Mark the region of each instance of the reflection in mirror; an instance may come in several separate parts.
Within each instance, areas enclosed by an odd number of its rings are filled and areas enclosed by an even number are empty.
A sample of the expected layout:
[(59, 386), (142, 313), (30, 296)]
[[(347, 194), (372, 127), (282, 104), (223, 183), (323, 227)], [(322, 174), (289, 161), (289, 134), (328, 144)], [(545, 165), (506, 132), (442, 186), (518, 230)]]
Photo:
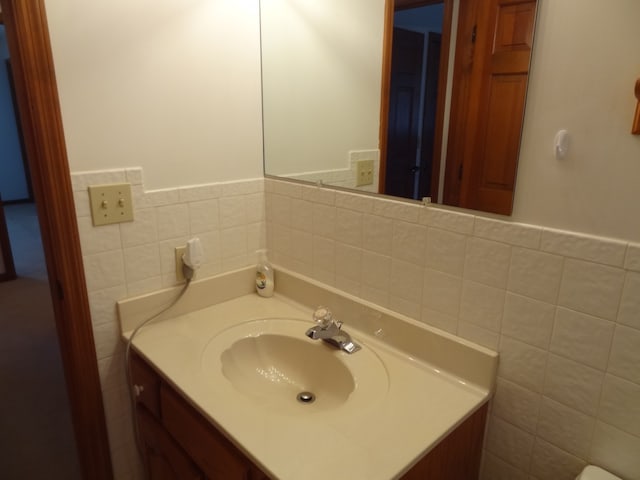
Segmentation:
[(369, 165), (374, 178), (357, 187), (372, 192), (378, 192), (378, 135), (379, 127), (384, 0), (261, 0), (262, 65), (263, 73), (263, 113), (265, 172), (270, 175), (294, 178), (351, 188), (356, 188), (356, 169), (359, 164)]
[[(387, 38), (386, 53), (391, 49), (390, 66), (383, 67), (383, 76), (388, 82), (383, 88), (383, 100), (381, 116), (381, 129), (385, 130), (381, 139), (381, 146), (384, 150), (382, 169), (384, 180), (380, 190), (388, 195), (417, 199), (432, 196), (437, 190), (437, 184), (432, 186), (432, 177), (438, 178), (439, 158), (434, 165), (434, 153), (440, 153), (440, 145), (434, 146), (438, 100), (438, 83), (445, 85), (446, 78), (440, 81), (439, 76), (443, 25), (445, 21), (443, 1), (427, 2), (422, 0), (398, 2), (392, 20), (392, 38), (390, 44)], [(448, 31), (445, 37), (445, 44), (449, 42)], [(446, 62), (442, 68), (446, 72)], [(444, 87), (440, 93), (444, 94)]]
[(294, 0), (261, 0), (264, 151), (265, 174), (414, 199), (428, 197), (449, 204), (508, 214), (511, 209), (534, 22), (535, 0), (458, 0), (435, 0)]

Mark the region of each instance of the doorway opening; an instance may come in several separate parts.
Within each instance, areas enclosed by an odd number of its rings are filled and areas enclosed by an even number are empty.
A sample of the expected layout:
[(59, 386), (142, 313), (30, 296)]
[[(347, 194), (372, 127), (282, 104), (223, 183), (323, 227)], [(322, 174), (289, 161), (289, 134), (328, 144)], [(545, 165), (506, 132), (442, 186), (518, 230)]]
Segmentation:
[(386, 6), (385, 46), (383, 64), (382, 109), (381, 113), (380, 142), (381, 163), (379, 191), (384, 194), (418, 200), (429, 198), (437, 199), (440, 179), (440, 165), (447, 71), (453, 0), (388, 0)]
[(0, 409), (10, 413), (1, 421), (3, 434), (0, 443), (0, 463), (6, 478), (39, 478), (80, 479), (80, 471), (58, 339), (42, 241), (36, 207), (33, 201), (29, 172), (24, 159), (24, 146), (17, 111), (4, 24), (0, 24), (0, 136), (0, 196), (8, 242), (2, 246), (3, 253), (9, 255), (13, 274), (7, 281), (0, 283), (0, 352), (0, 383), (5, 389), (0, 401)]
[(16, 274), (15, 280), (0, 283), (0, 326), (2, 333), (0, 340), (0, 383), (3, 387), (3, 394), (0, 400), (0, 409), (7, 413), (1, 422), (3, 435), (0, 441), (0, 463), (3, 467), (3, 477), (9, 479), (47, 478), (65, 480), (81, 479), (80, 471), (64, 374), (36, 209), (34, 203), (15, 203), (4, 207)]
[[(0, 0), (0, 23), (4, 25), (12, 61), (12, 75), (24, 141), (25, 156), (29, 166), (48, 275), (47, 287), (55, 321), (55, 334), (60, 354), (77, 451), (77, 462), (83, 478), (105, 480), (113, 478), (89, 305), (82, 262), (82, 254), (75, 215), (69, 213), (75, 210), (51, 49), (44, 0)], [(31, 382), (33, 388), (38, 388), (38, 376), (34, 378), (21, 378), (22, 382)], [(31, 453), (23, 459), (25, 463), (34, 463), (35, 454)], [(47, 398), (50, 392), (38, 389), (39, 396)], [(27, 440), (32, 441), (31, 435), (27, 435)]]

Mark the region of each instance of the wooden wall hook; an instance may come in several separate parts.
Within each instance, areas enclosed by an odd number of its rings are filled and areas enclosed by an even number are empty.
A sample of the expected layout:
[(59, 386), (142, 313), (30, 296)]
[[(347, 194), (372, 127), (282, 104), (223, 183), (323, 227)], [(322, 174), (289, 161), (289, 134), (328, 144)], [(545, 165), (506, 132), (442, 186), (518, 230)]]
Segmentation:
[(636, 135), (640, 135), (640, 78), (637, 79), (635, 86), (635, 96), (638, 102), (636, 108), (634, 120), (632, 128), (632, 134)]

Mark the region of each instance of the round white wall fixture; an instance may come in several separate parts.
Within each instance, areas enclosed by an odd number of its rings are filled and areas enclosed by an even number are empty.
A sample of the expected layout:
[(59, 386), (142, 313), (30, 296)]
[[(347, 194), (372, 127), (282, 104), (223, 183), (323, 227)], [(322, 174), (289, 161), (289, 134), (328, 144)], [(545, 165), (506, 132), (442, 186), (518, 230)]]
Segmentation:
[(558, 131), (555, 137), (554, 142), (554, 151), (555, 157), (559, 160), (565, 158), (568, 152), (569, 148), (569, 132), (563, 129)]

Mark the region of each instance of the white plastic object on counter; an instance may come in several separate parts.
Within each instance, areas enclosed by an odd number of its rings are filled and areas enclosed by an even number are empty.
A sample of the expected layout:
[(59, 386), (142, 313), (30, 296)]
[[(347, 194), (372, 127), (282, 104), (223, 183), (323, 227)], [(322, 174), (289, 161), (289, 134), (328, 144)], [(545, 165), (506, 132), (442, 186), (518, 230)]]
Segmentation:
[(557, 160), (563, 159), (567, 156), (570, 144), (569, 137), (569, 132), (563, 129), (558, 131), (554, 139), (554, 150), (555, 156)]
[(187, 247), (183, 259), (184, 263), (195, 271), (201, 267), (204, 260), (204, 254), (201, 242), (198, 237), (194, 237), (187, 242)]
[(256, 272), (256, 291), (260, 296), (267, 297), (272, 297), (274, 290), (274, 275), (273, 268), (269, 262), (266, 255), (266, 250), (259, 250), (259, 259)]

